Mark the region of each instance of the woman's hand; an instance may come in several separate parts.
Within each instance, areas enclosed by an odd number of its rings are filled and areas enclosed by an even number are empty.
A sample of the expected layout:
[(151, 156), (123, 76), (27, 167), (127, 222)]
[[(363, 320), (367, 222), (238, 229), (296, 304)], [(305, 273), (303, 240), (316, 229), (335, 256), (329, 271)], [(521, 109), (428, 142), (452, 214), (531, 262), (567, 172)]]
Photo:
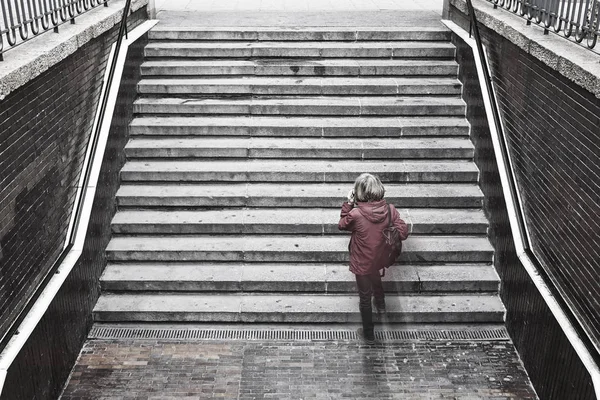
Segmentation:
[(347, 199), (347, 200), (349, 204), (353, 204), (355, 199), (354, 198), (355, 194), (354, 193), (354, 189), (352, 189), (348, 192)]

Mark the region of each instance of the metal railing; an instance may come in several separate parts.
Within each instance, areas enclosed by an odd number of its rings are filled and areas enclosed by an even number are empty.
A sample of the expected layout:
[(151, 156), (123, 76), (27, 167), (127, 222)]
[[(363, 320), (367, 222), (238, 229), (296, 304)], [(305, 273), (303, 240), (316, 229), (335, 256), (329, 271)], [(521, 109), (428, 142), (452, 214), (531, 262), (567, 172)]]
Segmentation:
[[(93, 170), (94, 157), (103, 127), (102, 123), (105, 116), (110, 95), (109, 91), (112, 85), (123, 40), (127, 33), (127, 20), (131, 6), (131, 0), (126, 0), (123, 10), (123, 14), (120, 24), (116, 42), (114, 46), (113, 55), (109, 60), (104, 77), (103, 89), (94, 121), (94, 126), (87, 147), (85, 159), (83, 163), (81, 175), (70, 221), (67, 236), (63, 250), (46, 275), (42, 283), (16, 319), (4, 337), (0, 337), (0, 350), (4, 351), (8, 344), (5, 340), (16, 334), (27, 337), (31, 332), (23, 332), (19, 327), (25, 320), (51, 280), (58, 274), (59, 268), (74, 251), (74, 247), (77, 237), (78, 229), (84, 210), (84, 202)], [(2, 366), (0, 362), (0, 393), (2, 388)], [(0, 352), (0, 361), (2, 357)]]
[(13, 48), (40, 34), (51, 30), (57, 32), (60, 25), (67, 22), (74, 23), (76, 17), (102, 4), (106, 7), (108, 0), (0, 0), (0, 61), (4, 60), (2, 56), (6, 42), (8, 49)]
[[(83, 179), (81, 187), (87, 188), (92, 170), (92, 164), (93, 158), (91, 155), (95, 154), (100, 134), (110, 95), (110, 91), (114, 77), (118, 61), (118, 57), (124, 37), (127, 37), (127, 21), (131, 6), (131, 0), (126, 0), (123, 10), (123, 12), (115, 45), (115, 54), (107, 68), (108, 69), (105, 81), (106, 91), (101, 94), (99, 108), (95, 117), (97, 122), (92, 133), (89, 146), (91, 151), (89, 152), (90, 156), (82, 172), (83, 174)], [(68, 242), (70, 247), (75, 241), (75, 231), (74, 227), (78, 225), (81, 215), (85, 193), (81, 193), (76, 199), (73, 211), (73, 217), (69, 229), (69, 237)], [(105, 5), (107, 0), (104, 0)]]
[(475, 42), (475, 58), (482, 91), (483, 100), (486, 106), (486, 111), (489, 125), (500, 177), (516, 251), (519, 259), (526, 270), (586, 369), (590, 375), (597, 399), (600, 400), (600, 365), (597, 361), (597, 353), (593, 350), (594, 346), (585, 332), (562, 299), (554, 285), (549, 283), (549, 279), (533, 251), (527, 232), (523, 208), (520, 200), (513, 167), (508, 149), (508, 142), (503, 127), (493, 85), (493, 81), (479, 30), (474, 8), (471, 0), (466, 0), (470, 21), (471, 33)]
[(94, 121), (93, 136), (88, 143), (85, 158), (76, 196), (78, 200), (73, 210), (64, 250), (52, 268), (47, 278), (14, 325), (8, 341), (0, 353), (0, 397), (11, 365), (19, 355), (49, 307), (80, 259), (84, 246), (89, 225), (101, 167), (105, 153), (123, 71), (126, 61), (128, 48), (154, 26), (158, 21), (147, 21), (136, 27), (131, 33), (127, 35), (126, 22), (132, 0), (126, 0), (117, 40), (112, 46), (107, 67), (104, 74), (101, 98)]
[(526, 19), (528, 24), (534, 22), (544, 28), (544, 33), (552, 31), (567, 38), (572, 38), (576, 42), (582, 44), (585, 40), (585, 45), (591, 49), (595, 47), (600, 33), (600, 0), (486, 0), (494, 4), (495, 8), (500, 7), (510, 11)]

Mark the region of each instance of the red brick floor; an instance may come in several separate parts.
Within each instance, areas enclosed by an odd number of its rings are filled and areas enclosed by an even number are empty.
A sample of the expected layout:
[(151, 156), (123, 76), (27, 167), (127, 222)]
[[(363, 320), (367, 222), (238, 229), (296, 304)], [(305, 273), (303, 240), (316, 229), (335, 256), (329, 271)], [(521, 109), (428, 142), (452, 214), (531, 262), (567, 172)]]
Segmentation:
[(238, 399), (435, 399), (536, 399), (535, 393), (510, 341), (413, 341), (379, 344), (371, 347), (350, 341), (323, 341), (301, 342), (266, 341), (201, 341), (129, 340), (91, 340), (87, 342), (62, 397), (63, 400), (86, 399), (208, 399), (215, 398)]

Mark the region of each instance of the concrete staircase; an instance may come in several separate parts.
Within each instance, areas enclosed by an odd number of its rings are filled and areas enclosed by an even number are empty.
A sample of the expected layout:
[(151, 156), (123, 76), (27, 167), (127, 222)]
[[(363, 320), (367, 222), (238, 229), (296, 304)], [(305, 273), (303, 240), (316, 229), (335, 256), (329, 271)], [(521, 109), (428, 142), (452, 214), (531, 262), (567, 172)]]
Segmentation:
[(499, 280), (491, 264), (493, 251), (486, 235), (488, 223), (482, 211), (482, 194), (477, 185), (478, 170), (472, 160), (474, 149), (470, 139), (449, 33), (441, 28), (388, 29), (384, 28), (259, 28), (167, 29), (158, 27), (151, 31), (131, 128), (131, 139), (126, 148), (128, 160), (121, 173), (122, 184), (117, 196), (119, 210), (112, 223), (114, 235), (106, 251), (109, 263), (101, 279), (103, 293), (94, 311), (96, 321), (157, 321), (339, 323), (360, 321), (354, 278), (347, 268), (348, 234), (337, 231), (339, 209), (355, 178), (364, 171), (378, 174), (386, 186), (386, 197), (413, 226), (412, 236), (405, 243), (401, 264), (392, 268), (385, 277), (389, 322), (476, 322), (495, 323), (503, 321), (504, 308), (497, 295)]

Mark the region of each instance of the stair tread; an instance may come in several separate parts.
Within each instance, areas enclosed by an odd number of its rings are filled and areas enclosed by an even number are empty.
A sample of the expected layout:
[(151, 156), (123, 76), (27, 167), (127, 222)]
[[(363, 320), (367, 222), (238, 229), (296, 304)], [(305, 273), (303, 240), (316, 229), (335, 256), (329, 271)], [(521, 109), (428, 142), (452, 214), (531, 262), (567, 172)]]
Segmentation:
[(476, 181), (478, 176), (477, 166), (472, 162), (464, 160), (397, 160), (393, 161), (351, 160), (336, 160), (319, 159), (248, 159), (223, 161), (217, 158), (212, 161), (198, 160), (174, 159), (169, 161), (152, 159), (128, 160), (121, 170), (121, 181), (149, 182), (153, 181), (206, 182), (302, 182), (322, 183), (335, 181), (340, 182), (353, 182), (358, 175), (366, 171), (376, 174), (385, 182), (437, 182), (441, 181), (472, 182)]
[(132, 137), (179, 136), (215, 137), (230, 136), (281, 137), (328, 137), (332, 138), (343, 137), (374, 138), (421, 137), (469, 137), (469, 125), (464, 117), (454, 116), (436, 117), (381, 116), (357, 117), (349, 116), (341, 117), (319, 116), (290, 116), (232, 115), (227, 117), (202, 115), (184, 116), (174, 114), (167, 116), (136, 116), (130, 124)]
[(453, 44), (445, 41), (393, 41), (387, 40), (377, 41), (373, 40), (365, 41), (296, 41), (280, 40), (274, 38), (270, 41), (217, 40), (209, 41), (191, 41), (187, 40), (165, 41), (152, 41), (145, 46), (145, 57), (180, 58), (190, 57), (197, 58), (214, 57), (227, 58), (350, 58), (440, 58), (453, 59), (457, 48)]
[(390, 95), (407, 94), (411, 95), (444, 94), (460, 94), (461, 84), (457, 79), (442, 77), (436, 78), (410, 77), (369, 77), (279, 77), (251, 76), (239, 77), (234, 75), (228, 78), (215, 77), (209, 78), (144, 78), (138, 84), (138, 91), (142, 94), (170, 94), (179, 93), (202, 94), (252, 94), (263, 95), (276, 94), (289, 95), (310, 94), (337, 95), (341, 94), (368, 95)]
[[(231, 208), (222, 210), (199, 210), (193, 211), (167, 210), (123, 210), (118, 212), (112, 220), (112, 232), (119, 234), (271, 234), (293, 234), (316, 235), (344, 234), (337, 229), (339, 219), (339, 209), (307, 208), (303, 209), (263, 208), (248, 209)], [(412, 234), (487, 234), (488, 222), (482, 210), (473, 209), (404, 209), (399, 209), (401, 217), (412, 226)]]
[(420, 115), (465, 116), (466, 105), (462, 98), (450, 96), (355, 96), (350, 97), (338, 96), (307, 95), (286, 97), (273, 95), (252, 97), (248, 95), (235, 98), (228, 97), (214, 98), (166, 97), (145, 97), (137, 99), (134, 103), (134, 114), (193, 114), (278, 115), (327, 115), (340, 116), (405, 115), (409, 116)]
[(293, 33), (300, 32), (349, 32), (353, 33), (360, 32), (364, 32), (368, 33), (373, 32), (420, 32), (424, 31), (429, 32), (449, 32), (448, 28), (441, 26), (398, 27), (366, 26), (349, 27), (341, 26), (319, 26), (315, 27), (309, 26), (295, 26), (290, 28), (273, 26), (258, 26), (254, 27), (238, 26), (215, 26), (209, 27), (181, 26), (169, 26), (157, 25), (151, 29), (151, 33), (160, 32), (227, 32), (289, 32)]
[(421, 40), (430, 41), (434, 40), (441, 41), (447, 41), (451, 38), (450, 32), (446, 27), (435, 27), (430, 26), (422, 27), (374, 27), (370, 28), (366, 27), (267, 27), (161, 27), (160, 25), (149, 31), (149, 40), (156, 40), (257, 40), (261, 41), (278, 40), (301, 41), (372, 41)]
[(367, 118), (353, 117), (283, 117), (261, 116), (240, 116), (224, 117), (202, 116), (146, 116), (134, 118), (130, 125), (134, 127), (140, 127), (145, 126), (154, 127), (179, 125), (186, 126), (211, 126), (234, 127), (260, 127), (264, 126), (271, 127), (358, 127), (390, 127), (447, 125), (458, 126), (469, 126), (464, 117), (374, 117)]
[(230, 67), (279, 66), (302, 66), (304, 65), (312, 67), (318, 66), (331, 67), (335, 66), (339, 67), (348, 66), (377, 66), (381, 67), (400, 66), (417, 66), (421, 67), (432, 66), (458, 66), (455, 60), (397, 59), (365, 59), (345, 58), (309, 60), (275, 59), (262, 59), (258, 58), (253, 60), (167, 60), (146, 60), (141, 64), (142, 68), (161, 67), (181, 67), (192, 66), (215, 67), (223, 66)]
[(294, 58), (266, 58), (255, 55), (252, 60), (231, 59), (227, 60), (203, 59), (192, 60), (186, 59), (171, 60), (167, 58), (143, 61), (141, 68), (142, 76), (269, 76), (273, 77), (288, 76), (302, 77), (315, 76), (345, 76), (349, 77), (370, 76), (427, 76), (438, 77), (443, 76), (456, 78), (458, 70), (458, 65), (456, 61), (449, 59), (430, 59), (382, 58), (378, 59), (370, 58), (338, 58), (314, 57), (310, 59)]
[(437, 42), (411, 41), (377, 41), (349, 42), (341, 41), (337, 42), (315, 41), (304, 42), (270, 41), (208, 41), (204, 42), (182, 41), (174, 42), (151, 42), (146, 45), (146, 50), (165, 49), (245, 49), (270, 48), (287, 48), (310, 49), (314, 48), (323, 49), (377, 49), (381, 48), (390, 49), (412, 49), (416, 48), (451, 49), (455, 49), (454, 45), (450, 43), (441, 41)]
[[(340, 210), (336, 209), (315, 208), (305, 209), (240, 209), (181, 211), (129, 210), (118, 211), (113, 218), (112, 224), (148, 224), (152, 225), (163, 224), (235, 224), (284, 225), (288, 224), (295, 225), (308, 225), (331, 226), (337, 228)], [(473, 224), (487, 225), (488, 222), (482, 210), (472, 209), (414, 209), (398, 208), (400, 215), (407, 223), (420, 224), (454, 224), (458, 225)]]
[[(108, 282), (112, 281), (121, 282), (125, 281), (140, 282), (235, 282), (313, 282), (317, 283), (338, 282), (346, 282), (355, 283), (354, 275), (349, 272), (347, 264), (318, 264), (290, 263), (286, 264), (202, 263), (143, 263), (131, 263), (119, 264), (109, 263), (102, 274), (101, 281)], [(383, 279), (384, 282), (407, 281), (453, 281), (457, 282), (470, 281), (482, 281), (499, 282), (499, 278), (493, 266), (485, 264), (410, 265), (401, 264), (390, 268)]]
[(376, 76), (364, 77), (301, 77), (303, 78), (293, 77), (235, 76), (230, 77), (179, 78), (149, 77), (141, 79), (138, 85), (250, 85), (325, 85), (329, 84), (344, 85), (373, 85), (375, 86), (384, 85), (460, 85), (459, 79), (448, 77), (380, 77)]
[[(141, 207), (206, 207), (301, 207), (307, 209), (314, 207), (338, 207), (347, 194), (349, 184), (325, 184), (314, 183), (296, 184), (286, 183), (276, 184), (244, 183), (171, 185), (167, 184), (141, 184), (131, 185), (124, 182), (116, 193), (120, 207), (130, 206)], [(448, 183), (424, 184), (411, 183), (405, 184), (395, 184), (387, 183), (386, 188), (386, 197), (390, 202), (408, 207), (471, 207), (480, 208), (483, 195), (477, 184)]]
[(197, 171), (270, 172), (288, 172), (292, 170), (296, 172), (321, 172), (325, 173), (346, 172), (356, 172), (357, 176), (366, 170), (376, 173), (381, 173), (391, 171), (413, 171), (436, 172), (446, 170), (464, 172), (478, 172), (477, 166), (472, 162), (459, 160), (423, 161), (410, 160), (406, 161), (360, 161), (362, 162), (339, 160), (256, 160), (224, 161), (173, 161), (154, 160), (150, 161), (127, 161), (121, 171), (126, 172), (134, 171), (147, 172), (155, 171), (161, 172)]
[(187, 138), (140, 138), (134, 137), (126, 144), (126, 149), (184, 149), (188, 148), (199, 149), (309, 149), (346, 149), (350, 150), (383, 149), (391, 150), (400, 149), (474, 149), (472, 142), (467, 138), (444, 137), (440, 138), (384, 138), (380, 139), (360, 138), (356, 139), (342, 138), (218, 138), (191, 137)]
[[(107, 247), (107, 252), (116, 251), (210, 251), (238, 253), (240, 254), (254, 252), (311, 252), (316, 254), (320, 252), (347, 253), (349, 237), (331, 236), (278, 236), (274, 235), (260, 236), (206, 236), (184, 235), (154, 236), (135, 235), (112, 237)], [(476, 236), (412, 236), (403, 243), (403, 253), (422, 251), (441, 252), (481, 251), (492, 252), (493, 248), (486, 237)]]
[[(235, 196), (252, 197), (256, 196), (275, 197), (328, 197), (335, 198), (337, 203), (344, 199), (349, 189), (347, 184), (321, 184), (317, 183), (295, 184), (290, 183), (278, 184), (243, 183), (230, 183), (218, 185), (213, 184), (167, 185), (130, 185), (123, 183), (118, 190), (117, 197), (130, 196), (151, 196), (160, 197), (167, 196), (178, 197), (199, 196), (204, 197)], [(452, 196), (461, 197), (473, 197), (482, 198), (483, 194), (477, 184), (415, 184), (401, 184), (385, 183), (386, 199), (417, 196), (422, 197)]]
[[(324, 313), (345, 313), (358, 314), (357, 295), (275, 294), (268, 295), (239, 293), (241, 294), (219, 294), (218, 296), (201, 294), (102, 294), (95, 307), (94, 312), (110, 312), (197, 313), (282, 313), (286, 314), (305, 313), (313, 315)], [(432, 313), (445, 312), (458, 313), (485, 312), (504, 313), (504, 306), (497, 295), (483, 294), (470, 294), (466, 295), (424, 295), (414, 296), (392, 295), (386, 296), (387, 313)]]
[(313, 96), (309, 97), (295, 96), (292, 98), (278, 97), (272, 98), (224, 98), (220, 99), (210, 98), (180, 98), (170, 97), (148, 98), (140, 98), (135, 101), (133, 105), (160, 105), (179, 106), (202, 105), (272, 105), (270, 106), (286, 105), (342, 106), (351, 107), (374, 106), (429, 105), (443, 105), (464, 106), (465, 104), (461, 98), (455, 97), (429, 97), (425, 96), (413, 97), (405, 97), (401, 96), (393, 97), (349, 97), (327, 96)]

